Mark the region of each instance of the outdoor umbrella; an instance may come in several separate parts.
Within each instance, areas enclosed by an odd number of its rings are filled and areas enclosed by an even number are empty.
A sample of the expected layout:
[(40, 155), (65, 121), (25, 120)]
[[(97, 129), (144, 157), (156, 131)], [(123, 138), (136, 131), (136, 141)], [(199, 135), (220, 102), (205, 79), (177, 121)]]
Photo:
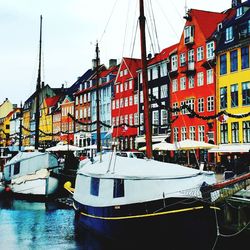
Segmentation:
[[(166, 151), (177, 150), (176, 146), (174, 144), (165, 142), (166, 141), (161, 141), (163, 142), (157, 143), (152, 145), (152, 150), (159, 151)], [(140, 151), (144, 151), (146, 150), (146, 146), (139, 148)]]

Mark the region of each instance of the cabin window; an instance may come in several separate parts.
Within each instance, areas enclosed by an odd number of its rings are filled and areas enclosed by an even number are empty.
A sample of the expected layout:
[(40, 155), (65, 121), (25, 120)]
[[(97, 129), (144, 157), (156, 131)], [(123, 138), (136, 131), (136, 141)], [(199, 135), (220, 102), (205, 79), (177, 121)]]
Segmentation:
[(122, 179), (114, 179), (113, 195), (114, 198), (123, 197), (124, 197), (124, 180)]
[(14, 165), (14, 175), (16, 175), (20, 173), (20, 162), (19, 162), (15, 164)]
[(90, 192), (92, 195), (97, 196), (99, 195), (99, 189), (100, 179), (98, 178), (93, 177), (91, 178), (91, 182), (90, 186), (91, 184)]

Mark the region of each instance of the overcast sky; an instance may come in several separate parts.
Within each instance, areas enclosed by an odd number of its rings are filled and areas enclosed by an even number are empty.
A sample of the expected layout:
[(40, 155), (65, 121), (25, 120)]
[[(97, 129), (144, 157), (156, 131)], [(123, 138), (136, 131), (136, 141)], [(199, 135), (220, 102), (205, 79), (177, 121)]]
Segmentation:
[[(19, 104), (27, 99), (35, 90), (38, 68), (39, 38), (39, 29), (40, 15), (43, 15), (42, 64), (42, 80), (52, 87), (59, 87), (63, 84), (68, 87), (72, 85), (80, 75), (92, 66), (92, 60), (95, 56), (95, 46), (97, 41), (99, 42), (101, 63), (108, 65), (108, 60), (112, 58), (117, 59), (119, 63), (123, 56), (139, 57), (138, 47), (139, 41), (137, 36), (135, 40), (136, 26), (138, 18), (138, 0), (20, 0), (0, 0), (0, 104), (7, 98), (13, 103)], [(220, 12), (231, 7), (231, 0), (151, 0), (154, 15), (147, 16), (147, 4), (150, 0), (145, 0), (145, 12), (149, 31), (155, 18), (157, 39), (152, 43), (159, 46), (147, 46), (149, 52), (157, 52), (169, 46), (178, 42), (184, 25), (185, 1), (188, 8)]]

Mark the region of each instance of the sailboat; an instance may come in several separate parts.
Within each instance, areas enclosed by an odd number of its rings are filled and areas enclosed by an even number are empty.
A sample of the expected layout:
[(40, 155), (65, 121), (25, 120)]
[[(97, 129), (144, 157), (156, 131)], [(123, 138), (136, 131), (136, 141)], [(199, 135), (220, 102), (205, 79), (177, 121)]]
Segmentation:
[[(18, 194), (23, 195), (47, 197), (55, 193), (57, 190), (59, 183), (58, 179), (53, 174), (57, 171), (58, 167), (58, 163), (57, 156), (51, 153), (47, 152), (38, 152), (39, 138), (39, 94), (41, 90), (41, 53), (42, 31), (42, 16), (40, 16), (40, 35), (39, 58), (39, 62), (38, 73), (35, 97), (36, 104), (35, 123), (35, 151), (31, 152), (21, 152), (21, 151), (4, 165), (4, 179), (5, 183), (14, 194)], [(20, 132), (21, 134), (21, 127)]]
[(103, 154), (100, 161), (98, 156), (93, 159), (84, 161), (78, 170), (74, 190), (69, 188), (73, 193), (73, 206), (75, 210), (76, 224), (81, 228), (87, 228), (97, 234), (122, 243), (131, 242), (148, 242), (156, 244), (160, 238), (165, 241), (166, 247), (175, 247), (179, 244), (187, 244), (186, 246), (196, 250), (198, 242), (202, 242), (199, 249), (211, 249), (211, 245), (216, 236), (215, 208), (208, 203), (216, 199), (216, 192), (208, 197), (202, 191), (203, 186), (215, 184), (216, 180), (214, 173), (189, 168), (176, 164), (159, 162), (152, 159), (152, 142), (151, 135), (148, 98), (145, 32), (144, 0), (140, 0), (140, 14), (141, 60), (143, 81), (144, 119), (146, 134), (146, 151), (147, 159), (122, 157), (113, 152)]

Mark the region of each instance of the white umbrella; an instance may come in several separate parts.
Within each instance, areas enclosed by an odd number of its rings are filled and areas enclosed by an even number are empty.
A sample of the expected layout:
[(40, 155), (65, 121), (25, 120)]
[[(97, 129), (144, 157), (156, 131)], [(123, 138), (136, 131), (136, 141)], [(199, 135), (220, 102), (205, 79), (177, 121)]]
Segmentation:
[(57, 144), (56, 146), (52, 147), (46, 149), (46, 151), (53, 151), (51, 152), (60, 151), (77, 151), (82, 150), (81, 148), (73, 145), (65, 144), (61, 145), (63, 144)]
[[(97, 145), (96, 144), (92, 144), (94, 145), (91, 145), (79, 148), (82, 150), (93, 149), (97, 150), (95, 149), (97, 149)], [(101, 149), (110, 149), (108, 147), (102, 146)]]
[[(176, 146), (174, 144), (165, 142), (166, 141), (161, 141), (163, 142), (157, 143), (152, 145), (152, 150), (161, 151), (166, 151), (177, 150)], [(144, 151), (146, 150), (146, 146), (139, 148), (140, 151)]]
[(217, 145), (204, 142), (205, 141), (199, 141), (187, 139), (185, 140), (181, 140), (183, 141), (176, 142), (176, 145), (177, 149), (182, 150), (201, 149), (210, 149), (215, 147), (219, 147)]

